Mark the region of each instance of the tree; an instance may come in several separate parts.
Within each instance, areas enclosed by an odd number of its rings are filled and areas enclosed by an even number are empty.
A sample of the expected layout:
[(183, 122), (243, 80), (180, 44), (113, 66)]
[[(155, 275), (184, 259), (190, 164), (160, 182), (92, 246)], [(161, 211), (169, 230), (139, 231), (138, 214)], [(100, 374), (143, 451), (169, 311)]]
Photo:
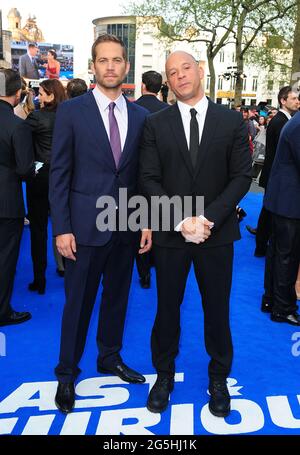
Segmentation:
[[(235, 44), (236, 50), (237, 74), (243, 74), (245, 58), (247, 53), (255, 43), (258, 37), (262, 37), (264, 32), (268, 29), (271, 24), (275, 24), (279, 19), (283, 19), (289, 11), (295, 7), (297, 0), (245, 0), (240, 4), (239, 13), (237, 19), (236, 29), (234, 33), (236, 45)], [(235, 104), (241, 104), (243, 82), (241, 78), (237, 78), (235, 90)]]
[[(297, 0), (297, 14), (296, 25), (294, 34), (293, 51), (292, 69), (291, 72), (291, 84), (293, 84), (300, 79), (300, 0)], [(295, 74), (298, 73), (298, 75)]]
[(205, 43), (206, 47), (206, 52), (210, 77), (210, 98), (215, 101), (215, 95), (216, 77), (214, 63), (214, 59), (219, 52), (230, 40), (233, 29), (235, 24), (238, 11), (238, 7), (242, 0), (235, 1), (229, 0), (143, 0), (142, 3), (131, 3), (127, 11), (134, 15), (142, 17), (146, 20), (154, 22), (159, 32), (159, 36), (165, 38), (171, 42), (186, 41), (190, 43)]

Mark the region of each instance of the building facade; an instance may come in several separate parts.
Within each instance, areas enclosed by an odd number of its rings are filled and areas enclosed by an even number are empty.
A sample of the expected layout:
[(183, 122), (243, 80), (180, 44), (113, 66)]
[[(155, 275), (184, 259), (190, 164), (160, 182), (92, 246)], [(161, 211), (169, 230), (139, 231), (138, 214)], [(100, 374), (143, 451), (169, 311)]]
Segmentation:
[[(104, 33), (110, 33), (118, 36), (123, 39), (128, 50), (131, 69), (125, 84), (125, 88), (132, 97), (136, 98), (140, 96), (141, 81), (143, 72), (153, 70), (160, 72), (165, 80), (165, 61), (170, 52), (180, 49), (192, 53), (204, 69), (205, 75), (203, 83), (206, 94), (209, 95), (210, 79), (208, 69), (205, 43), (169, 42), (159, 37), (158, 31), (154, 21), (140, 17), (132, 16), (112, 16), (99, 18), (93, 20), (95, 38)], [(283, 66), (280, 70), (262, 68), (252, 63), (245, 66), (243, 75), (239, 76), (243, 78), (242, 103), (246, 105), (256, 105), (262, 101), (273, 106), (277, 107), (277, 94), (280, 88), (289, 83), (289, 78)], [(236, 60), (234, 43), (225, 46), (215, 58), (216, 86), (216, 102), (231, 106), (233, 101), (236, 78)], [(283, 58), (291, 58), (290, 54)]]

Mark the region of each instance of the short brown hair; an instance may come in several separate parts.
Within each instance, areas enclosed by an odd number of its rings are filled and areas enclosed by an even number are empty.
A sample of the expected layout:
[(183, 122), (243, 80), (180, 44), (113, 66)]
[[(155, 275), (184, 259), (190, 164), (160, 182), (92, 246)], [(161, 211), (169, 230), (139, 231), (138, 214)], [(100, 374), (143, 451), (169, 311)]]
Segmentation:
[(119, 44), (122, 48), (123, 57), (126, 62), (127, 60), (127, 53), (125, 45), (123, 41), (118, 37), (114, 35), (108, 34), (103, 34), (98, 36), (94, 43), (93, 43), (91, 52), (92, 56), (92, 61), (95, 62), (96, 58), (96, 48), (98, 44), (105, 42), (111, 42)]
[(284, 99), (286, 101), (289, 95), (293, 90), (291, 86), (285, 86), (281, 88), (278, 94), (278, 100), (280, 108), (282, 107), (282, 105), (281, 100)]
[(55, 79), (48, 79), (41, 82), (40, 85), (48, 95), (54, 94), (54, 100), (49, 103), (45, 103), (45, 108), (44, 106), (43, 110), (52, 111), (56, 111), (58, 104), (59, 104), (67, 99), (66, 96), (65, 90), (62, 84), (59, 80)]

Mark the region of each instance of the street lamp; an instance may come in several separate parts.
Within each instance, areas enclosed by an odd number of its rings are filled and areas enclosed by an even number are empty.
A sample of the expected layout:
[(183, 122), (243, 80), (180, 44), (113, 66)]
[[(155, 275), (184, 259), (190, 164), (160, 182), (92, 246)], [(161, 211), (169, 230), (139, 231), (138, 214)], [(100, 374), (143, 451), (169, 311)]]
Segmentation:
[[(231, 66), (227, 67), (227, 71), (219, 76), (226, 80), (230, 80), (231, 82), (230, 86), (232, 87), (232, 91), (234, 88), (235, 90), (236, 82), (247, 78), (247, 75), (245, 74), (241, 71), (237, 69), (237, 66)], [(231, 104), (233, 100), (232, 98), (228, 98), (228, 104), (229, 108), (231, 108)], [(232, 81), (234, 81), (234, 84), (232, 84)]]

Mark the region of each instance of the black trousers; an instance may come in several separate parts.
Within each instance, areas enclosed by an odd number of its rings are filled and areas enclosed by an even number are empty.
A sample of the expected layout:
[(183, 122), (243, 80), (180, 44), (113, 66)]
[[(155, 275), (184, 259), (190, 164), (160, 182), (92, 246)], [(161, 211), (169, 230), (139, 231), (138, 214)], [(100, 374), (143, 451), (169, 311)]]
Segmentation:
[(49, 210), (48, 192), (49, 190), (49, 168), (42, 168), (37, 175), (34, 180), (27, 183), (27, 195), (28, 217), (30, 221), (31, 247), (31, 252), (33, 267), (34, 281), (44, 281), (47, 265), (47, 233)]
[(263, 302), (267, 303), (273, 308), (273, 312), (284, 315), (295, 313), (298, 308), (296, 302), (297, 300), (295, 288), (295, 284), (297, 277), (300, 259), (300, 219), (291, 219), (272, 214), (272, 233), (270, 243), (267, 252), (264, 282), (265, 292), (263, 298)]
[(180, 306), (183, 300), (186, 283), (190, 268), (193, 264), (198, 285), (202, 298), (202, 304), (204, 312), (204, 328), (205, 344), (207, 352), (211, 358), (208, 371), (210, 378), (226, 378), (229, 374), (231, 368), (233, 353), (229, 319), (229, 304), (232, 276), (233, 244), (213, 248), (201, 249), (198, 245), (191, 243), (181, 249), (169, 248), (154, 246), (154, 257), (157, 280), (158, 304), (157, 313), (152, 333), (151, 342), (153, 363), (158, 373), (173, 375), (175, 371), (175, 360), (178, 350), (180, 335)]
[(0, 218), (0, 320), (5, 318), (11, 314), (12, 310), (10, 303), (12, 294), (14, 281), (20, 246), (24, 223), (24, 218), (18, 218), (13, 219), (7, 218)]
[(126, 312), (131, 281), (135, 249), (134, 244), (124, 244), (120, 239), (120, 233), (114, 233), (110, 242), (103, 246), (93, 247), (77, 245), (76, 261), (66, 259), (65, 280), (65, 287), (66, 301), (64, 309), (62, 322), (60, 354), (59, 363), (55, 370), (59, 382), (74, 382), (80, 371), (78, 365), (83, 353), (89, 324), (100, 281), (102, 277), (103, 290), (97, 330), (97, 342), (99, 351), (98, 366), (110, 368), (118, 357), (122, 346), (122, 342)]
[(140, 254), (137, 252), (135, 257), (136, 261), (136, 264), (138, 272), (140, 278), (147, 276), (151, 271), (151, 256), (152, 256), (151, 252)]
[(272, 221), (271, 213), (263, 206), (262, 208), (258, 219), (256, 235), (256, 250), (264, 253), (267, 249), (268, 243), (270, 239), (271, 235)]

